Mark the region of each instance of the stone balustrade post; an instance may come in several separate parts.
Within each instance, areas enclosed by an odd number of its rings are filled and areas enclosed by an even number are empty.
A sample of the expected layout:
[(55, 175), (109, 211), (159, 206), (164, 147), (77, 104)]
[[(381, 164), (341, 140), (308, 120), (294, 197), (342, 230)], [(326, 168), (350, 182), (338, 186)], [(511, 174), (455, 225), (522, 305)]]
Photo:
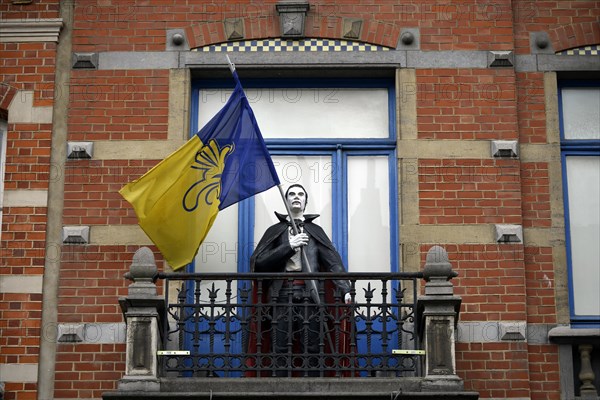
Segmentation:
[[(581, 399), (600, 399), (599, 395), (597, 375), (594, 365), (593, 357), (597, 355), (600, 348), (600, 331), (596, 328), (574, 328), (570, 326), (555, 326), (548, 333), (549, 342), (558, 344), (559, 350), (559, 357), (561, 372), (561, 390), (563, 398), (574, 398), (577, 391)], [(575, 375), (574, 371), (579, 371)]]
[(456, 360), (455, 351), (456, 329), (461, 301), (461, 297), (454, 295), (453, 286), (450, 280), (458, 275), (452, 268), (446, 250), (439, 246), (433, 246), (428, 252), (423, 273), (426, 282), (423, 296), (419, 296), (417, 303), (417, 322), (419, 327), (420, 337), (426, 352), (425, 359), (425, 374), (422, 390), (427, 391), (453, 392), (464, 390), (463, 380), (456, 375)]
[(165, 308), (165, 299), (161, 296), (157, 296), (157, 292), (155, 282), (158, 272), (152, 251), (145, 246), (136, 251), (129, 272), (124, 276), (133, 282), (128, 287), (128, 296), (118, 299), (127, 325), (126, 336), (126, 365), (125, 374), (119, 382), (118, 389), (122, 391), (160, 391), (160, 386), (158, 369), (157, 353), (162, 347), (162, 327)]

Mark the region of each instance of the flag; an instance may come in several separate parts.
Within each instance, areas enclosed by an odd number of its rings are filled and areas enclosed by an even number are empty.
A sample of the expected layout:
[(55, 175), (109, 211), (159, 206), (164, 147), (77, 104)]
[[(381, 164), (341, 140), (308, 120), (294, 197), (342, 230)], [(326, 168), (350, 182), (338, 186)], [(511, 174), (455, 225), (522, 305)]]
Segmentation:
[(233, 204), (279, 184), (278, 177), (250, 106), (235, 71), (233, 71), (235, 89), (224, 107), (195, 135), (185, 144), (138, 179), (127, 184), (118, 192), (133, 206), (141, 227), (173, 268), (178, 269), (191, 262), (211, 227), (219, 211)]

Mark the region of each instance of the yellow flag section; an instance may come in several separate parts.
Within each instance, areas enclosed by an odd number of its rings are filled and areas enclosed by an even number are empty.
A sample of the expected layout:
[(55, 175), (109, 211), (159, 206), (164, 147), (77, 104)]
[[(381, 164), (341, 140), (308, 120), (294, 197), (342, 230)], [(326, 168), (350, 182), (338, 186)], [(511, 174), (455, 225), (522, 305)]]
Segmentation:
[(119, 192), (133, 207), (138, 218), (140, 226), (157, 247), (173, 269), (179, 269), (192, 261), (196, 254), (200, 245), (210, 229), (219, 211), (221, 180), (226, 158), (234, 149), (233, 144), (227, 144), (221, 147), (214, 139), (205, 144), (196, 135), (183, 146), (162, 161), (140, 178), (126, 185)]

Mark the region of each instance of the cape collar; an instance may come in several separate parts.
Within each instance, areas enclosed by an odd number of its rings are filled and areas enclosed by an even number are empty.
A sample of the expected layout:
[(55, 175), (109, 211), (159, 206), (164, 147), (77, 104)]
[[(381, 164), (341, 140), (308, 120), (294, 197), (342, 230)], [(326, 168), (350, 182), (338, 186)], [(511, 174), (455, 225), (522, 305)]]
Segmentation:
[[(319, 214), (303, 214), (304, 220), (305, 223), (310, 223), (315, 219), (319, 217)], [(277, 212), (275, 212), (276, 217), (277, 217), (280, 222), (287, 223), (288, 219), (288, 216)]]

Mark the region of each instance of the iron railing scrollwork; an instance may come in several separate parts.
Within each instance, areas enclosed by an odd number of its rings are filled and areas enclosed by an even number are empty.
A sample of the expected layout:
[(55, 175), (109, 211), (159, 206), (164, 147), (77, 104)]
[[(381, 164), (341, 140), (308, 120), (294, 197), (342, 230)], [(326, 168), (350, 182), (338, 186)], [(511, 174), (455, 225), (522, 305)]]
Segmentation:
[[(275, 274), (253, 273), (238, 274), (192, 273), (161, 273), (158, 277), (165, 280), (165, 296), (168, 305), (164, 335), (166, 342), (165, 351), (160, 357), (161, 372), (166, 376), (258, 377), (263, 376), (332, 376), (343, 377), (366, 376), (420, 376), (421, 364), (420, 343), (415, 326), (415, 316), (418, 281), (422, 278), (422, 273), (363, 273)], [(351, 302), (346, 303), (343, 295), (332, 282), (339, 279), (347, 279), (351, 284)], [(321, 301), (318, 305), (311, 299), (303, 282), (310, 279), (316, 281)], [(271, 283), (282, 279), (284, 290), (272, 297), (266, 295)]]

